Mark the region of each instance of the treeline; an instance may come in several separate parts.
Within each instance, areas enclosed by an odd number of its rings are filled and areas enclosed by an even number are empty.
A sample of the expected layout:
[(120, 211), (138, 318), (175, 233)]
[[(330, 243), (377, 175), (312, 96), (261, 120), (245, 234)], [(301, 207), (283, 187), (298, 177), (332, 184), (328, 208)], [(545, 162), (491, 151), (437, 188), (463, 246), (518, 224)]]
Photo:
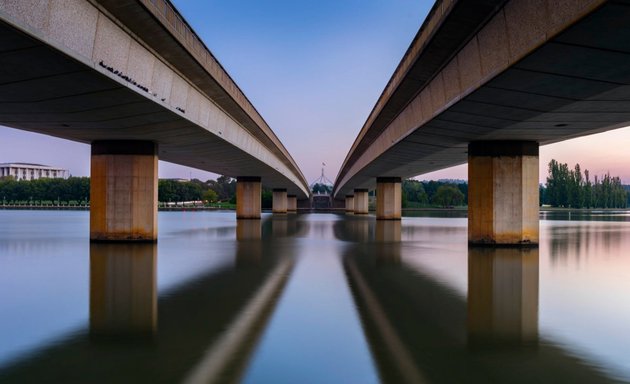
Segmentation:
[(464, 182), (442, 181), (420, 181), (408, 179), (403, 181), (401, 186), (402, 194), (402, 208), (408, 208), (427, 207), (431, 206), (448, 207), (467, 205), (468, 193), (468, 184)]
[(89, 201), (90, 189), (90, 179), (86, 177), (71, 177), (67, 179), (52, 179), (46, 178), (29, 181), (23, 180), (17, 181), (12, 177), (4, 177), (0, 179), (0, 197), (4, 203), (27, 202), (35, 201), (40, 202), (44, 201), (51, 202), (85, 202)]
[(600, 177), (596, 175), (592, 181), (588, 170), (582, 171), (578, 163), (571, 170), (566, 163), (559, 163), (555, 160), (550, 160), (546, 185), (540, 187), (540, 197), (541, 203), (556, 207), (577, 208), (626, 208), (628, 204), (628, 192), (619, 177), (611, 177), (609, 173)]
[[(24, 180), (17, 181), (12, 177), (2, 177), (0, 181), (0, 196), (4, 204), (39, 202), (89, 202), (90, 194), (90, 177), (71, 177), (67, 179), (50, 179), (44, 178), (30, 181)], [(175, 202), (203, 201), (210, 203), (220, 203), (236, 204), (236, 180), (226, 176), (221, 176), (216, 180), (203, 181), (195, 179), (189, 181), (168, 179), (159, 179), (158, 184), (158, 201), (166, 203)], [(262, 196), (262, 208), (271, 208), (272, 202), (272, 191), (263, 187)]]

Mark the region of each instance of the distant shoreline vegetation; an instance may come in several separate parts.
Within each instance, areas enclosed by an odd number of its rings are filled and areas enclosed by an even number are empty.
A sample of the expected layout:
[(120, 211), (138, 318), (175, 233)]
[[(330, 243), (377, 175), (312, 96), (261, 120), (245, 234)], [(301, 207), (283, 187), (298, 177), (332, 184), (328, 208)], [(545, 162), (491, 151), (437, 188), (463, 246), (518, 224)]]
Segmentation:
[(571, 170), (566, 163), (559, 163), (555, 160), (551, 160), (548, 166), (548, 175), (545, 186), (540, 185), (540, 205), (548, 205), (552, 207), (572, 208), (576, 209), (589, 208), (627, 208), (630, 186), (622, 184), (619, 176), (612, 176), (608, 173), (598, 177), (597, 175), (591, 180), (589, 171), (585, 169), (583, 173), (578, 163)]
[[(623, 185), (619, 177), (606, 174), (592, 179), (588, 170), (582, 171), (578, 163), (571, 169), (566, 165), (551, 159), (548, 167), (549, 171), (546, 183), (539, 186), (540, 204), (552, 207), (577, 209), (602, 208), (618, 209), (629, 207), (630, 185)], [(0, 204), (7, 206), (85, 206), (89, 205), (90, 177), (72, 177), (65, 179), (16, 180), (11, 176), (0, 178)], [(187, 206), (183, 202), (210, 207), (233, 209), (236, 203), (236, 180), (227, 176), (221, 176), (214, 180), (159, 179), (158, 184), (158, 199), (160, 208), (174, 208)], [(402, 181), (401, 190), (402, 209), (443, 208), (466, 207), (468, 198), (468, 183), (463, 180), (452, 180), (448, 179), (425, 181), (409, 179)], [(267, 209), (272, 208), (272, 190), (263, 187), (261, 199), (262, 208)], [(331, 193), (331, 187), (323, 185), (314, 185), (313, 193)]]

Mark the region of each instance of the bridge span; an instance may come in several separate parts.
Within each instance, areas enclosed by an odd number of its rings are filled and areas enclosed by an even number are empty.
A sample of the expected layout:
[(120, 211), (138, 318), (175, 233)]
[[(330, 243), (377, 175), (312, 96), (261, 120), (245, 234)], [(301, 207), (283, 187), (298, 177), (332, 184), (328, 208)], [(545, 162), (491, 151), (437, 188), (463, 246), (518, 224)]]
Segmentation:
[(630, 112), (630, 1), (572, 0), (559, 2), (544, 0), (490, 0), (486, 1), (438, 0), (435, 4), (373, 109), (350, 150), (335, 181), (334, 196), (339, 199), (346, 198), (347, 207), (358, 214), (367, 213), (367, 191), (376, 185), (378, 219), (400, 219), (400, 179), (469, 162), (469, 242), (474, 243), (538, 244), (538, 146), (629, 125)]
[(157, 240), (157, 159), (163, 160), (237, 178), (237, 218), (260, 218), (261, 183), (274, 189), (274, 201), (281, 212), (293, 207), (297, 198), (307, 198), (310, 194), (308, 184), (296, 163), (268, 125), (178, 12), (168, 0), (84, 0), (43, 1), (6, 0), (0, 3), (0, 124), (85, 143), (92, 145), (91, 176), (91, 240)]

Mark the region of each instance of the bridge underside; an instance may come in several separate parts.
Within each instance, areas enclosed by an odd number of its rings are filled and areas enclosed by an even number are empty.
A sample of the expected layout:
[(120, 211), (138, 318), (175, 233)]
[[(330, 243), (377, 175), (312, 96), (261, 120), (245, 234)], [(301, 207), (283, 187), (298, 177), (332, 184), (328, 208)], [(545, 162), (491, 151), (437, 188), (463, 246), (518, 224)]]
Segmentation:
[[(232, 176), (260, 176), (264, 185), (286, 188), (289, 193), (305, 198), (308, 191), (302, 190), (280, 172), (238, 146), (237, 139), (225, 138), (229, 133), (221, 126), (212, 127), (210, 131), (190, 121), (183, 111), (174, 110), (168, 105), (148, 95), (147, 91), (100, 66), (81, 62), (1, 21), (0, 24), (0, 124), (10, 127), (45, 134), (88, 144), (97, 140), (148, 140), (158, 143), (159, 159), (216, 173)], [(255, 140), (249, 136), (248, 141)]]
[[(536, 141), (543, 145), (625, 126), (630, 120), (630, 47), (627, 43), (630, 39), (630, 2), (608, 2), (507, 69), (471, 93), (447, 103), (460, 81), (455, 73), (453, 79), (442, 73), (443, 89), (431, 89), (430, 100), (420, 100), (420, 94), (392, 122), (405, 120), (399, 131), (408, 132), (400, 136), (389, 135), (387, 131), (372, 143), (374, 154), (364, 153), (339, 183), (335, 192), (337, 199), (351, 193), (354, 188), (374, 188), (377, 177), (410, 177), (467, 162), (468, 143), (475, 141), (508, 140)], [(431, 120), (424, 123), (421, 116), (441, 101), (441, 108)], [(479, 61), (498, 59), (470, 54), (470, 60), (476, 60), (475, 64), (459, 62), (459, 66), (480, 66)], [(494, 55), (503, 54), (498, 48)], [(532, 16), (523, 15), (524, 20)]]

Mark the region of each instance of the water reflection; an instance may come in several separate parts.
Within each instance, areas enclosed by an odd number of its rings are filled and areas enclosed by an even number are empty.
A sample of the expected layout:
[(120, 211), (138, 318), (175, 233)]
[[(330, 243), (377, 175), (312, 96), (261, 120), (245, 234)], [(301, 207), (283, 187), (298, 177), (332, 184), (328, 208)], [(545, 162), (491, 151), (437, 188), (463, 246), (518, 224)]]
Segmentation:
[[(218, 252), (230, 252), (235, 262), (232, 267), (220, 264), (158, 296), (156, 286), (157, 244), (91, 244), (90, 249), (90, 311), (89, 328), (75, 331), (75, 336), (58, 344), (45, 347), (0, 370), (0, 383), (45, 382), (49, 381), (69, 383), (155, 382), (237, 382), (244, 372), (293, 269), (293, 258), (278, 250), (274, 241), (266, 241), (261, 228), (267, 225), (257, 221), (250, 221), (236, 230), (239, 235), (232, 248), (215, 248), (207, 251), (219, 258)], [(186, 249), (180, 249), (181, 256), (185, 257)]]
[(156, 271), (157, 244), (110, 244), (92, 243), (90, 247), (90, 334), (96, 338), (113, 336), (132, 337), (152, 337), (157, 329), (157, 284)]
[(469, 249), (468, 258), (468, 319), (468, 343), (474, 347), (496, 345), (536, 345), (538, 341), (538, 306), (539, 284), (539, 252), (537, 248), (530, 249), (510, 248), (486, 248), (474, 247)]
[(469, 248), (468, 253), (468, 293), (466, 298), (432, 277), (430, 272), (406, 261), (418, 257), (417, 252), (444, 252), (438, 249), (405, 247), (398, 240), (397, 227), (376, 222), (376, 230), (368, 243), (356, 243), (345, 252), (343, 263), (360, 316), (363, 328), (378, 368), (381, 381), (389, 383), (442, 382), (488, 382), (490, 377), (495, 382), (562, 382), (581, 383), (610, 382), (609, 378), (601, 374), (562, 349), (540, 339), (538, 327), (539, 285), (539, 249), (499, 248)]

